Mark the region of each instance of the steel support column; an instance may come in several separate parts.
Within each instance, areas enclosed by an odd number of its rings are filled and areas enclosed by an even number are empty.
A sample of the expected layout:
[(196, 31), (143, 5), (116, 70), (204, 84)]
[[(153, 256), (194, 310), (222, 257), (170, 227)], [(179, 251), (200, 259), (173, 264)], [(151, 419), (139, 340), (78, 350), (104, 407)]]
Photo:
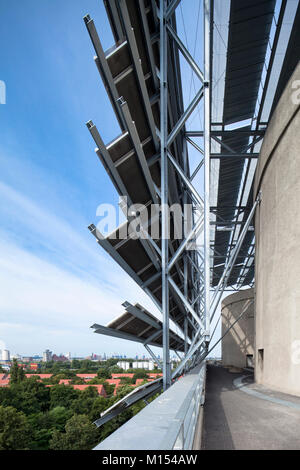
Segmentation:
[(211, 16), (210, 6), (211, 0), (203, 0), (204, 32), (204, 307), (205, 341), (209, 341), (210, 313), (210, 30)]
[[(160, 141), (161, 179), (160, 197), (162, 210), (161, 225), (162, 306), (163, 320), (163, 383), (165, 391), (171, 384), (169, 341), (169, 287), (183, 305), (186, 311), (184, 326), (185, 342), (187, 338), (188, 321), (192, 321), (192, 326), (200, 326), (205, 344), (209, 341), (210, 309), (210, 204), (209, 199), (210, 167), (210, 70), (211, 52), (210, 48), (211, 38), (211, 0), (198, 0), (203, 3), (204, 32), (203, 36), (204, 50), (204, 74), (173, 28), (173, 14), (180, 1), (160, 0), (159, 16), (160, 22), (160, 71), (159, 75), (160, 85), (160, 129), (159, 133)], [(193, 71), (200, 79), (203, 85), (174, 125), (168, 121), (168, 71), (167, 50), (170, 46), (170, 55), (174, 47), (179, 50)], [(168, 175), (172, 165), (183, 181), (184, 189), (183, 204), (193, 200), (194, 211), (199, 211), (198, 220), (195, 224), (193, 213), (193, 228), (190, 233), (185, 236), (175, 253), (171, 253), (171, 258), (169, 262), (168, 234), (169, 230), (168, 209)], [(204, 157), (193, 174), (193, 178), (204, 163), (205, 166), (204, 175), (204, 201), (192, 183), (188, 167), (187, 150), (188, 137), (184, 128), (188, 119), (202, 98), (204, 99), (204, 124), (203, 135), (204, 151), (194, 143), (196, 147)], [(187, 254), (188, 241), (194, 237), (197, 241), (197, 230), (203, 222), (205, 228), (203, 258), (203, 267), (199, 266), (196, 252), (191, 253), (191, 259)], [(183, 256), (184, 268), (183, 293), (171, 278), (169, 269)], [(170, 146), (179, 136), (182, 140), (183, 150), (183, 166), (171, 153)], [(184, 351), (190, 358), (191, 350), (187, 343)], [(205, 292), (202, 300), (199, 292)], [(192, 356), (197, 353), (197, 348), (192, 352)], [(195, 249), (199, 250), (200, 246), (195, 245)], [(192, 285), (190, 294), (188, 285)], [(186, 359), (183, 365), (189, 365)]]
[(160, 94), (160, 128), (161, 162), (161, 197), (162, 215), (161, 219), (162, 227), (161, 233), (162, 237), (161, 243), (162, 259), (162, 302), (163, 324), (163, 387), (165, 391), (171, 384), (171, 373), (169, 344), (169, 297), (168, 266), (169, 257), (168, 248), (169, 218), (168, 207), (168, 161), (167, 150), (168, 128), (168, 101), (167, 70), (167, 54), (168, 44), (166, 20), (167, 8), (167, 0), (160, 0)]

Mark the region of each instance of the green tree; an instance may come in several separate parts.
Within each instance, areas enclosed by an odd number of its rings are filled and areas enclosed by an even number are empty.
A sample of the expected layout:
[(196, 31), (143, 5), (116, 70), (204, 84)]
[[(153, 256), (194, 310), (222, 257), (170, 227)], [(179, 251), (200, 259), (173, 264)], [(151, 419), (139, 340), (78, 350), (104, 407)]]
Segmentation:
[(95, 385), (102, 384), (105, 382), (105, 379), (96, 377), (88, 381), (88, 384), (93, 385), (91, 384)]
[(1, 402), (2, 406), (12, 406), (18, 410), (23, 412), (28, 415), (42, 411), (45, 411), (49, 409), (50, 402), (49, 397), (49, 388), (35, 378), (32, 377), (19, 383), (13, 384), (8, 388), (0, 392)]
[(38, 413), (34, 413), (28, 416), (27, 420), (31, 430), (32, 434), (30, 445), (31, 450), (49, 450), (49, 441), (53, 432), (52, 427), (52, 422), (49, 415), (49, 412), (40, 412)]
[(18, 411), (12, 407), (6, 407), (0, 406), (0, 450), (24, 450), (29, 448), (30, 438), (30, 430), (27, 422), (26, 417), (23, 413)]
[(16, 358), (15, 360), (14, 358), (13, 361), (10, 371), (10, 384), (17, 384), (19, 381), (19, 369)]
[(109, 383), (104, 381), (103, 385), (107, 396), (111, 396), (114, 392), (115, 386), (114, 384), (109, 384)]
[(121, 377), (120, 380), (120, 384), (132, 384), (136, 382), (134, 380), (129, 377)]
[(18, 367), (18, 381), (19, 383), (26, 379), (26, 375), (25, 374), (24, 369), (21, 365), (21, 367)]
[(65, 372), (60, 372), (57, 374), (52, 376), (51, 378), (52, 384), (59, 383), (60, 380), (65, 379), (72, 379), (77, 376), (73, 373), (69, 371), (63, 371)]
[(72, 411), (67, 409), (63, 406), (58, 406), (49, 411), (49, 415), (51, 426), (51, 428), (54, 428), (59, 431), (64, 431), (66, 423), (72, 416)]
[(141, 370), (140, 370), (136, 372), (133, 377), (133, 383), (135, 383), (137, 379), (142, 379), (140, 378), (147, 379), (148, 377), (148, 376), (146, 372), (147, 371)]
[(85, 384), (84, 378), (83, 380), (81, 377), (79, 377), (76, 376), (71, 379), (71, 384)]
[(98, 391), (96, 387), (88, 386), (90, 387), (88, 387), (82, 391), (80, 395), (85, 399), (86, 398), (96, 398), (98, 395)]
[(116, 397), (118, 398), (119, 401), (122, 397), (123, 398), (131, 392), (133, 391), (133, 387), (132, 387), (128, 385), (123, 385), (125, 386), (119, 386), (116, 393)]
[(111, 377), (111, 372), (107, 369), (109, 368), (100, 368), (97, 372), (98, 379), (99, 378), (110, 379)]
[(142, 410), (146, 405), (146, 403), (142, 400), (140, 400), (140, 401), (134, 404), (131, 408), (131, 409), (133, 416), (134, 416)]
[(108, 368), (117, 364), (119, 361), (118, 359), (108, 358), (110, 359), (106, 359), (108, 360), (104, 362), (106, 368)]
[(81, 370), (87, 372), (88, 372), (94, 369), (95, 366), (93, 362), (92, 361), (88, 359), (85, 359), (81, 361), (80, 366)]
[(33, 436), (31, 441), (30, 444), (30, 449), (33, 450), (40, 450), (40, 451), (49, 449), (49, 443), (53, 433), (54, 432), (50, 429), (43, 428), (41, 429), (37, 429), (33, 432)]
[(115, 418), (105, 424), (99, 428), (100, 430), (100, 438), (99, 442), (100, 442), (105, 439), (116, 430), (121, 426), (133, 416), (132, 411), (131, 409), (127, 409)]
[(50, 442), (50, 449), (55, 450), (91, 450), (99, 441), (99, 433), (95, 425), (91, 423), (86, 415), (74, 415), (67, 423), (65, 427), (65, 434), (54, 430), (52, 438)]
[(50, 388), (50, 409), (54, 408), (58, 406), (63, 406), (67, 408), (71, 406), (73, 400), (77, 399), (79, 395), (80, 392), (79, 392), (72, 387), (61, 384), (62, 385), (56, 385)]
[(81, 361), (80, 361), (77, 359), (73, 359), (71, 362), (71, 368), (74, 369), (80, 369), (81, 365)]
[(62, 364), (63, 363), (55, 362), (54, 362), (51, 369), (51, 372), (55, 375), (59, 374), (61, 372)]
[(83, 415), (82, 414), (88, 415), (95, 399), (98, 397), (98, 392), (96, 388), (94, 387), (89, 387), (84, 390), (85, 391), (80, 392), (80, 394), (78, 398), (72, 402), (71, 407), (73, 414)]
[(32, 433), (32, 437), (30, 445), (30, 450), (49, 450), (49, 442), (51, 438), (54, 431), (55, 430), (62, 432), (64, 431), (66, 423), (72, 416), (72, 411), (68, 410), (64, 407), (57, 407), (48, 412), (48, 411), (43, 413), (41, 412), (29, 415), (27, 419)]
[(109, 368), (110, 373), (124, 373), (124, 370), (116, 365), (113, 366)]
[(110, 407), (113, 403), (111, 403), (110, 399), (99, 396), (93, 400), (91, 406), (89, 410), (88, 415), (91, 421), (93, 422), (98, 419), (103, 411)]

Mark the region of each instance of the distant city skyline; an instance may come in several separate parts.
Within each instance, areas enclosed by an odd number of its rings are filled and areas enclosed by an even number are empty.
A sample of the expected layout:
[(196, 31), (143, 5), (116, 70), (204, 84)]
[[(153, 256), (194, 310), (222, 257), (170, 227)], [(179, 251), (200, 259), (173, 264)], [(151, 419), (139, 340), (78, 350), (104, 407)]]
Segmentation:
[[(146, 359), (153, 360), (147, 353), (141, 352), (142, 353), (129, 354), (122, 352), (94, 352), (86, 354), (79, 355), (75, 353), (73, 354), (69, 352), (56, 352), (50, 351), (57, 356), (61, 356), (62, 355), (71, 360), (74, 359), (85, 359), (94, 356), (101, 357), (102, 359), (106, 358), (128, 359)], [(29, 358), (36, 359), (40, 358), (41, 361), (43, 361), (43, 356), (44, 352), (37, 352), (33, 354), (27, 354), (12, 352), (9, 349), (4, 351), (8, 351), (10, 360), (11, 360), (15, 357), (20, 358)], [(210, 357), (220, 357), (221, 355), (219, 349), (218, 352), (219, 354), (212, 352)], [(175, 353), (171, 353), (171, 358), (177, 360), (178, 358)], [(0, 360), (4, 361), (2, 354), (2, 350), (0, 348)], [(162, 349), (157, 355), (159, 360), (162, 356)], [(70, 353), (70, 357), (66, 356)]]
[[(0, 360), (4, 361), (7, 360), (7, 361), (11, 360), (15, 357), (20, 359), (25, 358), (39, 359), (44, 362), (45, 354), (47, 351), (53, 355), (60, 356), (64, 356), (68, 359), (86, 359), (93, 356), (102, 359), (107, 358), (114, 358), (122, 360), (132, 359), (151, 360), (153, 359), (146, 353), (137, 353), (133, 355), (117, 352), (93, 352), (86, 355), (77, 355), (74, 352), (74, 356), (71, 352), (55, 352), (48, 349), (45, 349), (42, 353), (38, 352), (34, 354), (30, 354), (14, 353), (9, 350), (2, 350), (0, 348)], [(9, 359), (3, 359), (3, 351), (9, 354), (8, 355)], [(175, 353), (173, 355), (171, 352), (171, 358), (177, 360), (178, 358)], [(156, 354), (159, 360), (161, 357), (161, 353)], [(49, 356), (48, 361), (52, 360)], [(99, 360), (98, 358), (94, 360)]]

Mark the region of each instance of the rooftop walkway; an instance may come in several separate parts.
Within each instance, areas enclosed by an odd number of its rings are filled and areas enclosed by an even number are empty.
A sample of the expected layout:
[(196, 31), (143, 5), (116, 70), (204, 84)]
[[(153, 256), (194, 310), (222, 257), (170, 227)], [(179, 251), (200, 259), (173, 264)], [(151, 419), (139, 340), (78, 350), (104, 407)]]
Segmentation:
[(273, 449), (300, 449), (300, 398), (282, 393), (272, 391), (254, 383), (253, 377), (246, 371), (242, 374), (233, 374), (224, 368), (216, 366), (207, 366), (207, 374), (206, 399), (204, 409), (204, 428), (202, 444), (202, 448), (206, 450), (219, 449), (229, 450), (234, 449), (266, 450)]

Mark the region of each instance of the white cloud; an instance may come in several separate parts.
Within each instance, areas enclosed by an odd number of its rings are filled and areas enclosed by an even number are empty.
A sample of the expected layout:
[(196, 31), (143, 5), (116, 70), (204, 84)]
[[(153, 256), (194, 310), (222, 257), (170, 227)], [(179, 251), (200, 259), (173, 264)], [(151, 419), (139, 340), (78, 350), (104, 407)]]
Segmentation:
[(0, 196), (2, 203), (0, 210), (0, 216), (7, 221), (0, 233), (0, 283), (1, 287), (0, 306), (0, 339), (6, 342), (12, 351), (29, 354), (50, 347), (60, 351), (69, 350), (84, 354), (92, 349), (100, 351), (143, 352), (142, 346), (93, 334), (89, 327), (95, 322), (105, 324), (123, 311), (121, 303), (127, 300), (133, 303), (139, 302), (155, 314), (159, 315), (151, 301), (124, 272), (96, 243), (92, 236), (88, 232), (83, 236), (65, 220), (51, 212), (5, 183), (0, 182)]
[(105, 322), (109, 320), (110, 312), (114, 310), (119, 311), (119, 303), (101, 288), (100, 283), (98, 286), (76, 276), (13, 245), (1, 240), (2, 250), (0, 256), (0, 281), (4, 294), (0, 299), (0, 311), (16, 315), (26, 313), (30, 314), (32, 320), (54, 323), (58, 321), (63, 325), (72, 322), (91, 322), (97, 317)]
[(103, 286), (96, 280), (92, 282), (72, 274), (3, 239), (0, 234), (1, 251), (0, 256), (0, 283), (1, 287), (0, 308), (0, 338), (6, 341), (10, 349), (20, 353), (33, 353), (50, 346), (60, 351), (69, 350), (85, 355), (93, 345), (93, 350), (102, 351), (130, 352), (134, 353), (142, 348), (134, 344), (104, 337), (93, 334), (89, 327), (95, 322), (105, 324), (123, 311), (121, 304), (125, 299), (133, 301), (141, 300), (143, 304), (149, 304), (136, 289), (131, 280), (118, 286), (118, 278), (111, 279), (114, 283), (113, 287)]

